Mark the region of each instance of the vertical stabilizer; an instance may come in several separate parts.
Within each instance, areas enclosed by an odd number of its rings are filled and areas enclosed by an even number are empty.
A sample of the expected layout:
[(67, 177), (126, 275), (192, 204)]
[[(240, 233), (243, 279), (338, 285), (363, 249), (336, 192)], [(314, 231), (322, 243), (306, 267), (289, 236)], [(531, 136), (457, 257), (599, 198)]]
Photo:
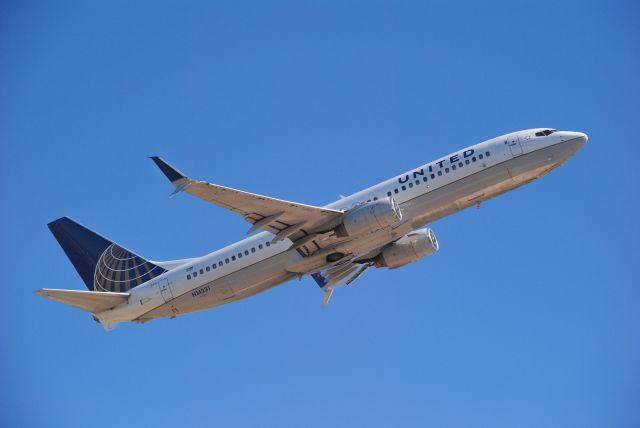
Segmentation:
[(68, 217), (63, 217), (48, 224), (49, 228), (89, 290), (95, 291), (118, 292), (125, 292), (165, 272), (163, 268), (154, 264), (83, 226)]

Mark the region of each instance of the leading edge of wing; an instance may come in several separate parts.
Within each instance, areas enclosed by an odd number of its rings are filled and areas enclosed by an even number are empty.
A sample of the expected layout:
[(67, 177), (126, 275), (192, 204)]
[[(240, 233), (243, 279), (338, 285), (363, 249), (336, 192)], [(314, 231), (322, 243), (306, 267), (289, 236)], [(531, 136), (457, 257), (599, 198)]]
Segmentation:
[(183, 174), (171, 165), (158, 156), (152, 156), (150, 157), (161, 170), (168, 179), (173, 183), (183, 180), (187, 180), (191, 184), (205, 184), (221, 191), (230, 191), (239, 194), (253, 197), (268, 201), (272, 201), (287, 204), (293, 207), (307, 208), (313, 210), (318, 210), (330, 214), (343, 215), (342, 211), (296, 202), (285, 200), (248, 192), (230, 187), (202, 181), (194, 180)]
[[(273, 217), (273, 222), (267, 222), (259, 228), (276, 234), (285, 230), (279, 227), (273, 228), (274, 224), (281, 223), (283, 227), (294, 226), (304, 227), (312, 230), (317, 227), (337, 219), (343, 215), (342, 211), (274, 198), (244, 191), (203, 181), (196, 181), (186, 176), (158, 156), (150, 157), (176, 188), (174, 194), (181, 191), (185, 191), (202, 199), (243, 215), (244, 219), (252, 223), (256, 223), (262, 219)], [(286, 233), (288, 237), (293, 234), (292, 230)]]

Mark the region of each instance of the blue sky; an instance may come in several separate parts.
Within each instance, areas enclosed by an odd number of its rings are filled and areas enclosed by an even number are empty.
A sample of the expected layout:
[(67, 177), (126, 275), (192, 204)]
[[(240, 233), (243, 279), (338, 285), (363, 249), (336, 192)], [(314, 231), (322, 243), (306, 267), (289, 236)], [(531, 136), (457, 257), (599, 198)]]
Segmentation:
[[(243, 426), (636, 427), (640, 425), (640, 291), (636, 271), (638, 248), (637, 134), (640, 88), (638, 6), (633, 1), (439, 2), (6, 2), (0, 4), (1, 273), (0, 419), (5, 427), (205, 426)], [(216, 309), (140, 325), (122, 325), (108, 335), (86, 313), (31, 294), (41, 287), (83, 289), (83, 284), (45, 224), (66, 214), (150, 259), (171, 259), (200, 255), (242, 238), (248, 225), (238, 216), (185, 194), (168, 200), (171, 187), (146, 156), (161, 155), (192, 177), (319, 206), (458, 149), (512, 131), (533, 126), (588, 132), (591, 140), (576, 157), (544, 179), (433, 224), (442, 248), (436, 255), (395, 271), (371, 270), (353, 286), (336, 292), (329, 307), (321, 307), (322, 294), (310, 278), (288, 283), (257, 296)]]

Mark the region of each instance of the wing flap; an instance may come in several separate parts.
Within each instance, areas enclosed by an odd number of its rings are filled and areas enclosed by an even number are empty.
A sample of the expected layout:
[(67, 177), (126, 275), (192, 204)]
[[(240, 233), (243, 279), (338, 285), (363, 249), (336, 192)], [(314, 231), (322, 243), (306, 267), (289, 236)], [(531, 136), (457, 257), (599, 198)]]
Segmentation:
[(98, 313), (114, 307), (126, 301), (131, 293), (109, 292), (102, 292), (78, 290), (41, 289), (34, 293), (60, 302), (69, 305), (79, 308), (92, 313)]

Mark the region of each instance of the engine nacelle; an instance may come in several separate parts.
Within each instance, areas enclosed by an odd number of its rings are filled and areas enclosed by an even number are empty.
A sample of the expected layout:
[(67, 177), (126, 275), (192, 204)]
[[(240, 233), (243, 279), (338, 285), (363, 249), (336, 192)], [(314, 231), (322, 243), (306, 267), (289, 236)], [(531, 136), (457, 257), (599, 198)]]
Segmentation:
[(384, 228), (398, 224), (402, 220), (402, 215), (398, 206), (391, 196), (387, 199), (374, 201), (354, 208), (348, 211), (344, 215), (343, 222), (338, 229), (338, 234), (342, 236), (349, 236), (351, 237), (363, 235), (375, 232)]
[(385, 246), (380, 253), (375, 259), (375, 267), (387, 267), (391, 269), (397, 268), (418, 260), (419, 259), (431, 255), (437, 251), (439, 247), (437, 240), (434, 233), (431, 229), (419, 229), (408, 234), (396, 241)]

